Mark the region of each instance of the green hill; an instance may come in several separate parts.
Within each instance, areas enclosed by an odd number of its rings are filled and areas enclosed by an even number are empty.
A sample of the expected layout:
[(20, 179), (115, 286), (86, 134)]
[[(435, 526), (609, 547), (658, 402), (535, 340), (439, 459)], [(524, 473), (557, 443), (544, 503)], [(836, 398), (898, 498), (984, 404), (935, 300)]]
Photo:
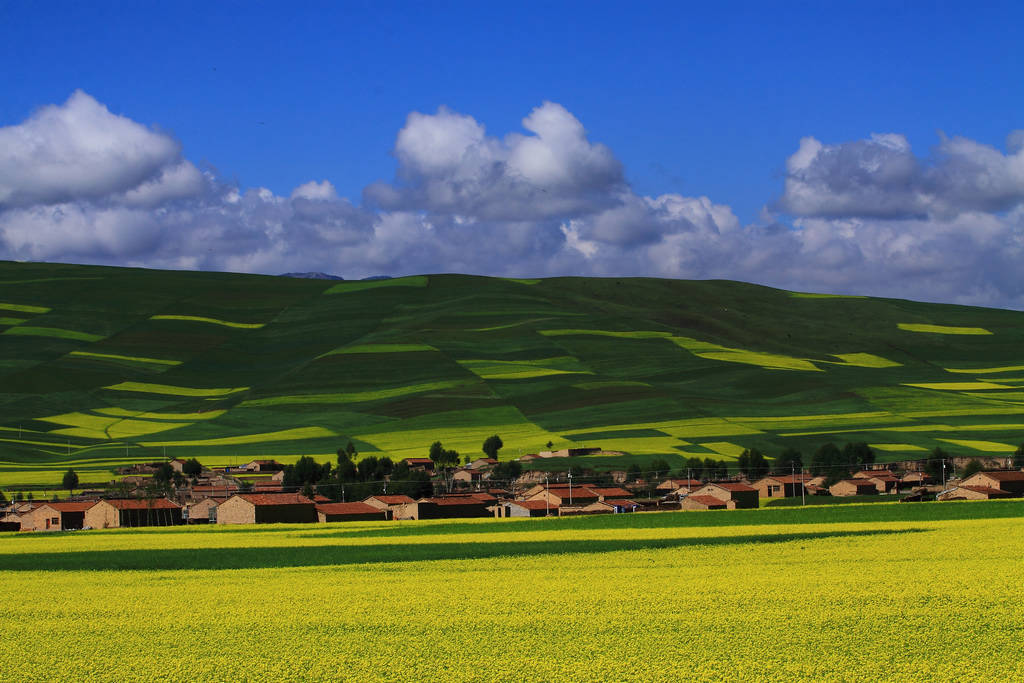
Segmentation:
[[(450, 275), (344, 282), (247, 275), (2, 262), (0, 266), (0, 480), (51, 482), (53, 468), (72, 466), (105, 480), (112, 465), (166, 456), (197, 457), (207, 464), (242, 463), (258, 455), (289, 461), (307, 453), (325, 460), (351, 439), (362, 453), (421, 457), (435, 439), (464, 453), (477, 453), (486, 435), (501, 434), (506, 459), (545, 448), (588, 445), (643, 455), (728, 458), (753, 445), (773, 455), (788, 444), (808, 452), (825, 441), (868, 441), (886, 458), (910, 458), (935, 448), (976, 455), (1012, 452), (1024, 435), (1024, 313), (883, 299), (798, 294), (739, 282), (572, 278), (518, 280)], [(622, 466), (624, 458), (589, 458), (590, 465)]]

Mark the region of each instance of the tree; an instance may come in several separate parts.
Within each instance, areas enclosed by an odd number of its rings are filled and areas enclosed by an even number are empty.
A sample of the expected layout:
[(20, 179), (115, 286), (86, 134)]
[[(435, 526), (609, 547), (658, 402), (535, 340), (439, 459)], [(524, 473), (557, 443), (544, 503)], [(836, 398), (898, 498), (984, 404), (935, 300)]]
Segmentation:
[(482, 451), (490, 458), (497, 458), (498, 451), (504, 446), (502, 439), (496, 434), (489, 437), (483, 442)]
[(187, 476), (194, 479), (201, 475), (203, 469), (201, 464), (196, 458), (191, 458), (186, 460), (182, 468), (182, 473)]
[(652, 475), (654, 479), (661, 479), (667, 476), (671, 469), (669, 463), (662, 458), (657, 458), (649, 466)]
[(950, 460), (952, 456), (939, 447), (935, 447), (925, 464), (925, 472), (936, 480), (942, 480), (944, 475), (944, 463)]
[(168, 462), (163, 462), (157, 469), (152, 476), (153, 483), (157, 489), (167, 490), (171, 488), (171, 483), (176, 472)]
[(441, 468), (453, 465), (457, 465), (459, 461), (459, 455), (457, 451), (445, 449), (440, 441), (436, 441), (430, 446), (429, 453), (429, 458), (434, 462), (436, 466)]
[(522, 464), (514, 459), (513, 461), (501, 462), (494, 466), (492, 473), (492, 480), (507, 480), (511, 482), (519, 477), (522, 473)]
[(837, 481), (843, 478), (849, 474), (848, 469), (844, 468), (842, 452), (832, 443), (826, 443), (819, 447), (812, 456), (810, 467), (811, 473), (815, 475), (824, 475), (830, 480)]
[(801, 452), (791, 447), (787, 447), (780, 455), (775, 458), (774, 465), (774, 471), (782, 473), (788, 473), (795, 469), (798, 472), (803, 470), (803, 458)]
[(983, 464), (977, 459), (971, 459), (963, 469), (960, 476), (963, 480), (984, 469)]
[(854, 443), (848, 443), (844, 446), (843, 453), (843, 457), (845, 464), (851, 467), (871, 464), (875, 462), (875, 455), (873, 450), (864, 442), (858, 442)]
[(77, 474), (74, 470), (69, 468), (63, 475), (62, 488), (66, 489), (70, 492), (79, 485), (79, 478)]
[(1021, 444), (1015, 452), (1013, 459), (1013, 466), (1017, 468), (1024, 468), (1024, 444)]
[(546, 444), (546, 448), (549, 450), (553, 447), (553, 443), (550, 439)]
[(751, 478), (760, 478), (767, 474), (769, 470), (769, 464), (762, 452), (755, 448), (753, 449), (745, 449), (738, 458), (738, 463), (739, 470)]

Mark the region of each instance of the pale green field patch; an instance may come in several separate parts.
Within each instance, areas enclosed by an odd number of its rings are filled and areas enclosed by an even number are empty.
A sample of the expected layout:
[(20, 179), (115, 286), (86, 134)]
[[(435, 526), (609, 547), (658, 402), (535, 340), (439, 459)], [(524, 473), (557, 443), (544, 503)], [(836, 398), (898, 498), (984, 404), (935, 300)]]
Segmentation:
[(195, 446), (211, 446), (251, 444), (278, 441), (288, 441), (330, 437), (336, 436), (335, 432), (322, 427), (301, 427), (285, 430), (236, 436), (186, 441), (143, 442), (139, 445), (150, 447)]
[(53, 309), (46, 307), (7, 303), (0, 303), (0, 309), (19, 312), (37, 314), (42, 314), (50, 312)]
[(745, 449), (741, 446), (728, 442), (703, 442), (696, 445), (706, 448), (716, 453), (734, 458), (742, 454)]
[(334, 355), (347, 354), (395, 353), (418, 352), (437, 352), (436, 348), (430, 345), (409, 343), (411, 344), (366, 344), (340, 347), (318, 356), (320, 358)]
[(525, 285), (535, 285), (540, 283), (542, 281), (539, 279), (533, 279), (511, 278), (502, 278), (506, 281), (512, 282)]
[(637, 339), (670, 338), (672, 334), (668, 332), (652, 331), (610, 331), (590, 329), (551, 329), (537, 331), (544, 336), (567, 336), (580, 335), (603, 336), (616, 338)]
[(672, 342), (698, 356), (705, 359), (752, 365), (768, 369), (814, 371), (822, 371), (810, 361), (777, 354), (751, 351), (743, 349), (731, 348), (695, 339), (684, 337), (674, 336), (670, 338)]
[(638, 381), (616, 380), (608, 380), (606, 381), (582, 382), (571, 385), (575, 388), (586, 390), (595, 390), (609, 388), (632, 387), (650, 387), (651, 385), (647, 383)]
[(233, 328), (246, 329), (258, 329), (264, 327), (266, 323), (246, 323), (229, 321), (201, 316), (177, 315), (160, 314), (151, 316), (149, 320), (167, 320), (197, 322), (212, 324)]
[(101, 360), (109, 360), (135, 362), (145, 364), (152, 364), (172, 366), (182, 365), (182, 361), (174, 360), (129, 356), (115, 354), (80, 351), (72, 351), (67, 355), (77, 357), (93, 358)]
[(27, 319), (21, 318), (0, 317), (0, 325), (5, 325), (9, 326), (18, 325), (27, 321)]
[[(885, 368), (902, 366), (902, 364), (873, 354), (865, 353), (851, 353), (849, 354), (834, 354), (834, 357), (838, 358), (842, 361), (842, 365), (857, 367), (872, 368)], [(822, 362), (832, 362), (830, 361), (819, 361)]]
[(340, 294), (387, 287), (416, 287), (420, 288), (428, 286), (428, 277), (423, 275), (381, 280), (366, 280), (341, 282), (324, 291), (324, 294)]
[(947, 439), (943, 438), (937, 440), (983, 452), (1004, 453), (1014, 453), (1018, 447), (997, 442), (977, 440)]
[(93, 342), (103, 339), (103, 336), (94, 334), (58, 328), (20, 325), (22, 326), (12, 327), (2, 333), (5, 334), (23, 336), (34, 336), (67, 339), (71, 340)]
[(116, 440), (152, 434), (191, 425), (191, 422), (154, 422), (126, 419), (121, 419), (105, 430), (99, 430), (82, 427), (71, 427), (52, 431), (50, 434), (100, 440)]
[(459, 360), (459, 364), (483, 379), (521, 379), (563, 374), (592, 374), (592, 372), (580, 365), (575, 358), (567, 356), (527, 361), (477, 360)]
[(933, 382), (929, 383), (903, 383), (903, 386), (946, 391), (963, 391), (978, 390), (1001, 389), (1012, 389), (1016, 387), (988, 382)]
[(182, 387), (160, 384), (133, 382), (121, 382), (121, 383), (103, 388), (110, 390), (143, 393), (149, 393), (176, 396), (206, 397), (211, 396), (225, 396), (240, 392), (247, 391), (250, 387), (226, 388), (200, 388)]
[(221, 416), (227, 412), (226, 410), (213, 410), (200, 412), (186, 413), (168, 413), (146, 412), (133, 411), (121, 408), (112, 407), (95, 409), (93, 412), (103, 415), (107, 415), (119, 417), (127, 417), (145, 420), (164, 420), (175, 421), (186, 420), (190, 421), (207, 420), (211, 420)]
[(239, 407), (263, 407), (281, 405), (326, 404), (372, 401), (391, 398), (476, 384), (479, 380), (448, 380), (442, 381), (403, 386), (399, 387), (358, 392), (300, 395), (271, 397), (248, 400), (241, 403)]
[(888, 452), (928, 451), (927, 449), (917, 445), (897, 443), (873, 443), (868, 445), (873, 449)]
[(1010, 366), (1006, 366), (981, 368), (964, 368), (960, 369), (954, 368), (944, 368), (947, 372), (969, 374), (992, 374), (1004, 372), (1012, 372), (1024, 370), (1024, 365), (1014, 365)]
[(794, 292), (790, 292), (789, 294), (792, 298), (815, 299), (866, 299), (866, 296), (832, 294), (814, 293)]
[(903, 323), (898, 323), (898, 328), (905, 331), (925, 333), (960, 335), (991, 335), (992, 333), (984, 328), (976, 327), (965, 327), (945, 326), (929, 324)]

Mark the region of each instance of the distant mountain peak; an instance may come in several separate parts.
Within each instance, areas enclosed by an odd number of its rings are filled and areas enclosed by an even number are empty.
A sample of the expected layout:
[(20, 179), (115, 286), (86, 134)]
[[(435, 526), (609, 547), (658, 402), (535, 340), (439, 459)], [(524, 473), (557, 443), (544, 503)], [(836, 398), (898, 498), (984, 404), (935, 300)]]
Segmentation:
[(288, 277), (304, 279), (335, 280), (344, 280), (343, 277), (328, 274), (321, 272), (290, 272), (281, 275), (281, 277)]

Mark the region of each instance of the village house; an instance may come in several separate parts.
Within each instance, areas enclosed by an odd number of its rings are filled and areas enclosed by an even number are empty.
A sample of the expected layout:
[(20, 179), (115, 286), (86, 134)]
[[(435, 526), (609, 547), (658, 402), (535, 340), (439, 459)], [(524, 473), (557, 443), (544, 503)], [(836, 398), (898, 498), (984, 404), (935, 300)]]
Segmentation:
[(312, 523), (318, 520), (315, 502), (297, 493), (272, 493), (268, 494), (236, 494), (217, 507), (217, 524), (293, 523)]
[(980, 471), (962, 481), (961, 486), (976, 486), (992, 488), (1011, 493), (1016, 496), (1024, 496), (1024, 471), (1012, 470), (998, 470), (994, 471)]
[(838, 497), (842, 497), (877, 494), (878, 490), (876, 484), (870, 480), (861, 478), (862, 479), (847, 479), (839, 481), (829, 487), (829, 493), (833, 496)]
[(168, 461), (168, 463), (174, 472), (182, 473), (186, 462), (185, 460), (178, 458), (174, 458)]
[(504, 516), (509, 517), (543, 517), (549, 515), (558, 515), (558, 505), (552, 505), (545, 501), (541, 500), (525, 500), (523, 501), (507, 501), (504, 505)]
[(362, 502), (338, 502), (334, 503), (322, 503), (315, 505), (319, 523), (354, 521), (386, 520), (390, 518), (388, 510), (382, 510)]
[(435, 462), (429, 458), (405, 458), (400, 462), (407, 466), (412, 471), (422, 471), (433, 474), (435, 470)]
[(412, 505), (407, 505), (404, 514), (413, 515), (405, 518), (414, 519), (470, 518), (475, 517), (490, 517), (495, 516), (494, 510), (488, 510), (488, 502), (472, 497), (444, 497), (424, 498), (417, 501)]
[(492, 467), (498, 464), (498, 460), (493, 458), (477, 458), (466, 465), (467, 468), (475, 470), (479, 469)]
[(798, 497), (806, 493), (802, 488), (811, 479), (810, 475), (804, 474), (790, 474), (786, 475), (769, 475), (750, 485), (758, 491), (760, 498)]
[(491, 476), (491, 472), (485, 470), (463, 468), (455, 471), (452, 476), (452, 480), (459, 483), (464, 484), (480, 483), (487, 479)]
[(411, 504), (415, 505), (415, 500), (408, 496), (404, 495), (376, 495), (365, 498), (362, 502), (373, 507), (379, 511), (384, 511), (388, 513), (390, 519), (407, 519), (403, 516), (405, 511), (404, 507)]
[(878, 493), (894, 493), (898, 492), (900, 480), (890, 470), (862, 470), (853, 475), (853, 479), (864, 479), (872, 482), (875, 486)]
[(709, 495), (701, 495), (691, 494), (681, 499), (680, 504), (680, 509), (685, 510), (715, 510), (728, 508), (728, 503), (721, 498)]
[(927, 474), (921, 471), (912, 471), (908, 472), (905, 472), (901, 478), (901, 483), (905, 486), (926, 486), (932, 483), (933, 479)]
[(537, 491), (531, 495), (527, 491), (526, 500), (547, 500), (552, 504), (563, 506), (580, 506), (599, 501), (601, 496), (587, 486), (572, 486), (559, 484), (546, 487), (542, 486), (531, 489)]
[(958, 500), (986, 500), (1002, 498), (1011, 498), (1016, 497), (1016, 494), (991, 487), (985, 486), (971, 486), (962, 484), (949, 490), (943, 492), (938, 495), (936, 499), (941, 501)]
[(207, 497), (198, 502), (187, 506), (187, 523), (192, 524), (216, 523), (216, 511), (218, 506), (228, 498), (224, 497)]
[(94, 529), (151, 526), (169, 526), (183, 524), (183, 519), (181, 506), (165, 498), (155, 499), (110, 499), (98, 501), (86, 510), (84, 518), (85, 527)]
[(582, 508), (582, 512), (587, 513), (630, 513), (642, 509), (643, 506), (631, 500), (623, 499), (603, 499), (597, 502), (592, 503)]
[(599, 495), (599, 501), (604, 501), (608, 499), (630, 499), (636, 496), (634, 493), (623, 488), (619, 487), (607, 487), (588, 485), (587, 488), (595, 493)]
[(285, 466), (271, 459), (260, 459), (258, 460), (253, 460), (242, 467), (242, 469), (251, 472), (274, 472), (283, 471), (284, 467)]
[(695, 479), (690, 479), (670, 478), (663, 481), (656, 486), (654, 490), (667, 494), (674, 494), (680, 489), (695, 490), (705, 485), (702, 481)]
[(38, 531), (55, 530), (70, 530), (83, 529), (85, 525), (85, 512), (98, 502), (96, 500), (83, 501), (49, 502), (37, 507), (22, 517), (22, 530), (34, 530)]
[(750, 486), (734, 482), (712, 482), (701, 487), (682, 500), (682, 502), (693, 496), (710, 496), (725, 502), (728, 509), (759, 508), (759, 495), (757, 490)]

